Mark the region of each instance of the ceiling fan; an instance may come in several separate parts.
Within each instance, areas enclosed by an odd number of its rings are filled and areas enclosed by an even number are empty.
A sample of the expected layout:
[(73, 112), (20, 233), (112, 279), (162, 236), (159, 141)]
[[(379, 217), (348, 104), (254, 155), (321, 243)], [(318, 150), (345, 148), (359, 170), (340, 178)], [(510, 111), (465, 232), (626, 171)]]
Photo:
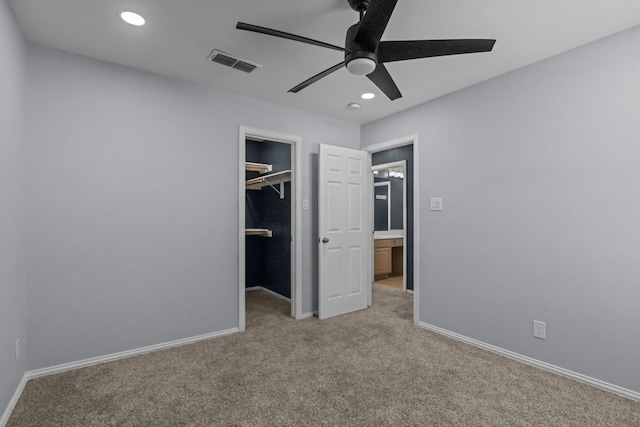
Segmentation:
[(345, 48), (312, 39), (276, 30), (240, 22), (236, 24), (237, 29), (260, 33), (345, 52), (344, 60), (304, 81), (288, 91), (296, 93), (319, 80), (345, 66), (351, 74), (365, 75), (391, 100), (403, 97), (384, 64), (390, 62), (432, 57), (491, 51), (496, 40), (492, 39), (415, 40), (403, 41), (380, 41), (398, 0), (348, 0), (350, 7), (359, 13), (360, 21), (347, 29)]

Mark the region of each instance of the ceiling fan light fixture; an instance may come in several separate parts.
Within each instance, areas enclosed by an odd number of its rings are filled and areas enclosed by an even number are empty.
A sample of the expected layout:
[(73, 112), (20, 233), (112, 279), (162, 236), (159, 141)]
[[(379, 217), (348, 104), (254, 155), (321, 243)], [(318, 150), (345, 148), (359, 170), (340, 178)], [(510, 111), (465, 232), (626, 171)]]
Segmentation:
[(141, 26), (145, 24), (145, 19), (140, 15), (134, 12), (128, 11), (123, 11), (119, 13), (120, 18), (127, 23), (131, 25), (137, 26)]
[(346, 64), (348, 71), (352, 74), (361, 76), (370, 74), (374, 71), (377, 65), (373, 59), (364, 57), (362, 58), (355, 58), (350, 61)]
[(292, 88), (287, 92), (296, 93), (345, 66), (352, 75), (366, 76), (391, 102), (403, 96), (386, 67), (385, 63), (443, 56), (485, 52), (492, 51), (496, 39), (462, 39), (381, 41), (381, 40), (398, 0), (348, 0), (350, 7), (359, 13), (359, 21), (347, 28), (344, 47), (326, 43), (321, 41), (273, 29), (239, 22), (235, 25), (237, 29), (278, 37), (298, 42), (344, 52), (344, 60), (337, 64), (315, 75)]

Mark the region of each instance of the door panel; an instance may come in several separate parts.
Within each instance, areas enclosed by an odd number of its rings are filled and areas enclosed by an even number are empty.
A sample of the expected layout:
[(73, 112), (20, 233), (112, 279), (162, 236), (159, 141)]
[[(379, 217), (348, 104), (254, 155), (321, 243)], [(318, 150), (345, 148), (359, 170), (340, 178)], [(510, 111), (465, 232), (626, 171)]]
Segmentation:
[(366, 152), (327, 145), (320, 145), (319, 168), (319, 318), (326, 318), (366, 308), (368, 296), (367, 290), (371, 233), (368, 226), (369, 216), (369, 197), (368, 187), (370, 178), (367, 173), (370, 169), (369, 156)]
[(362, 231), (363, 227), (363, 214), (362, 210), (363, 204), (363, 195), (362, 186), (360, 185), (349, 184), (349, 189), (348, 187), (349, 195), (348, 199), (349, 201), (349, 232), (358, 232)]

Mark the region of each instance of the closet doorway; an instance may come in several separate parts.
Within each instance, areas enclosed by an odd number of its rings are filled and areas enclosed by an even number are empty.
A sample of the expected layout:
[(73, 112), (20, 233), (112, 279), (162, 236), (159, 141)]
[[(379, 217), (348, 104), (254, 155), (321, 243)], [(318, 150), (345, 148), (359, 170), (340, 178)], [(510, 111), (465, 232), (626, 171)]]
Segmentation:
[(301, 275), (299, 267), (301, 263), (301, 187), (299, 183), (300, 157), (300, 137), (276, 132), (241, 126), (239, 134), (239, 314), (239, 331), (246, 328), (245, 299), (246, 291), (261, 290), (289, 302), (291, 307), (290, 314), (293, 318), (301, 317)]

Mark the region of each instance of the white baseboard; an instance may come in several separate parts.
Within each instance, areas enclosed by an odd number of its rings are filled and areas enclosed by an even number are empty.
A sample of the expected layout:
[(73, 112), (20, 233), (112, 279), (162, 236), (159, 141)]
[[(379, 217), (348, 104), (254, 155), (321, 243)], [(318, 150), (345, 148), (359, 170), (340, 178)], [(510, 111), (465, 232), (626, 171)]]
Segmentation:
[(513, 352), (478, 340), (473, 339), (439, 327), (422, 322), (416, 322), (418, 326), (430, 331), (446, 336), (506, 357), (540, 369), (551, 372), (576, 381), (587, 384), (605, 391), (613, 393), (632, 400), (640, 402), (640, 392), (638, 392), (603, 381), (554, 365)]
[(209, 339), (238, 332), (238, 327), (216, 332), (182, 339), (173, 341), (144, 347), (92, 358), (82, 360), (40, 369), (29, 371), (26, 373), (27, 379), (31, 379), (95, 365), (139, 355), (194, 343), (200, 341)]
[(262, 287), (262, 291), (264, 291), (272, 295), (288, 302), (291, 303), (291, 299), (279, 294), (278, 293), (264, 287)]
[(312, 312), (304, 313), (297, 319), (306, 319), (311, 318), (315, 316), (317, 316), (317, 312), (315, 311)]
[(28, 379), (26, 372), (22, 378), (10, 401), (0, 419), (0, 427), (4, 427), (8, 421), (11, 414), (13, 410), (23, 391), (25, 386)]
[(261, 286), (255, 286), (247, 288), (246, 287), (246, 291), (252, 291), (261, 290), (272, 295), (288, 302), (291, 303), (291, 299), (277, 293), (265, 287)]
[(410, 294), (414, 294), (414, 290), (408, 289), (405, 291)]
[(13, 396), (0, 421), (0, 427), (4, 427), (20, 396), (28, 380), (36, 378), (68, 371), (126, 358), (194, 343), (200, 341), (222, 336), (238, 332), (238, 327), (225, 330), (177, 340), (111, 354), (82, 360), (40, 369), (29, 371), (25, 373)]

